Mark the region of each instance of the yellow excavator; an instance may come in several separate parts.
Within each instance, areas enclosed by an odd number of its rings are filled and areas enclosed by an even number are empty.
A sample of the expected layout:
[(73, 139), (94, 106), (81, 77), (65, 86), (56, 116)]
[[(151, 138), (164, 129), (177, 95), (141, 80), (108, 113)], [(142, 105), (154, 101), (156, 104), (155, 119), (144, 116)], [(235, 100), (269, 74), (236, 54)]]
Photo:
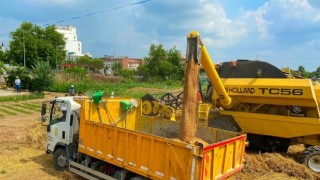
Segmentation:
[[(267, 62), (242, 60), (225, 62), (217, 66), (213, 64), (206, 48), (202, 42), (199, 33), (195, 31), (188, 34), (187, 54), (197, 54), (196, 58), (200, 66), (206, 73), (210, 82), (208, 89), (207, 102), (199, 103), (198, 124), (202, 123), (203, 125), (227, 130), (243, 132), (247, 133), (250, 148), (258, 149), (266, 151), (279, 151), (286, 152), (290, 145), (299, 144), (304, 144), (306, 148), (300, 155), (298, 161), (303, 163), (315, 172), (320, 173), (320, 121), (319, 117), (320, 85), (316, 82), (309, 79), (290, 79), (280, 70)], [(173, 98), (171, 104), (147, 96), (143, 98), (143, 112), (147, 115), (158, 115), (162, 112), (167, 112), (167, 119), (176, 120), (174, 117), (179, 110), (176, 107), (172, 106), (172, 102), (178, 102), (178, 98)], [(184, 95), (179, 95), (180, 101)]]

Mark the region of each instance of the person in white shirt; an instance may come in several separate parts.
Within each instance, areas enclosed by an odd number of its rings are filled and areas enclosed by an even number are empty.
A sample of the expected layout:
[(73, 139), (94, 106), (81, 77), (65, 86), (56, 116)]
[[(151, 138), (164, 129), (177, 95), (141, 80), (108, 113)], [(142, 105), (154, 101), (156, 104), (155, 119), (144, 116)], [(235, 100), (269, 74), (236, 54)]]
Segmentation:
[(20, 92), (20, 89), (21, 81), (18, 76), (16, 76), (15, 83), (16, 88), (17, 92)]

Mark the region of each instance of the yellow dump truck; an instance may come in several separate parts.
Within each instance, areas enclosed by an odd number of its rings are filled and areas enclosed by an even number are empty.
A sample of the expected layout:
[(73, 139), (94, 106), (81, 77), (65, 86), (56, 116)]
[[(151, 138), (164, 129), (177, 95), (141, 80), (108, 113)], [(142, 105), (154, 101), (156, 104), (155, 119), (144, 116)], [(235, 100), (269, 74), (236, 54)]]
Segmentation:
[(88, 179), (130, 179), (134, 180), (143, 179), (155, 179), (178, 180), (223, 179), (240, 170), (243, 166), (246, 135), (237, 134), (233, 132), (202, 126), (197, 126), (196, 138), (193, 143), (184, 143), (179, 140), (179, 122), (172, 121), (156, 117), (149, 117), (141, 114), (141, 102), (137, 99), (115, 98), (101, 98), (102, 94), (97, 93), (92, 98), (84, 97), (58, 97), (49, 102), (44, 102), (41, 111), (43, 123), (47, 125), (47, 143), (46, 152), (53, 154), (54, 164), (57, 170), (62, 170), (66, 169)]

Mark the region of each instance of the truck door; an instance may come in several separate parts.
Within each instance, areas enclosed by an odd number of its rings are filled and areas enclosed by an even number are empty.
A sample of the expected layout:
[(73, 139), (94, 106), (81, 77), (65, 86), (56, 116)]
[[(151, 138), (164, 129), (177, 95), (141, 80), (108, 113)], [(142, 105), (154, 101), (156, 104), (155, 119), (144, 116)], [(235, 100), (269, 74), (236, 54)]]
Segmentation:
[(53, 152), (54, 148), (57, 144), (68, 145), (69, 143), (69, 133), (67, 128), (69, 124), (71, 112), (70, 107), (71, 105), (66, 101), (54, 101), (51, 107), (50, 114), (50, 120), (49, 124), (47, 128), (48, 134), (48, 146), (47, 148)]
[(71, 112), (70, 121), (68, 124), (69, 133), (68, 142), (70, 143), (74, 143), (74, 140), (78, 140), (77, 139), (79, 132), (79, 108), (78, 110), (74, 110)]

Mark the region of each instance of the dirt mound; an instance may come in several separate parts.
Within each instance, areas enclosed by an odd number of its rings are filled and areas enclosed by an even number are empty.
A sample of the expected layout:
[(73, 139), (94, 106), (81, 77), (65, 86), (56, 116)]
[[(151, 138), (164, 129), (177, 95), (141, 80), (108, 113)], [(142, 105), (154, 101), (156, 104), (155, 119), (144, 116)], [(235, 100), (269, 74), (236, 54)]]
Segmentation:
[(29, 129), (29, 133), (27, 135), (29, 141), (32, 147), (39, 149), (43, 149), (43, 147), (45, 147), (47, 137), (46, 134), (47, 131), (45, 129), (46, 126), (43, 126), (40, 122), (36, 122), (36, 123), (32, 125), (27, 129)]
[[(296, 162), (292, 157), (288, 156), (290, 154), (290, 150), (287, 156), (277, 153), (265, 153), (249, 152), (245, 155), (245, 159), (244, 168), (239, 173), (235, 174), (232, 179), (257, 179), (261, 180), (268, 179), (306, 179), (315, 180), (320, 179), (320, 175), (313, 172), (304, 165)], [(296, 149), (291, 150), (292, 154), (298, 154), (298, 151), (302, 148), (296, 147)]]

